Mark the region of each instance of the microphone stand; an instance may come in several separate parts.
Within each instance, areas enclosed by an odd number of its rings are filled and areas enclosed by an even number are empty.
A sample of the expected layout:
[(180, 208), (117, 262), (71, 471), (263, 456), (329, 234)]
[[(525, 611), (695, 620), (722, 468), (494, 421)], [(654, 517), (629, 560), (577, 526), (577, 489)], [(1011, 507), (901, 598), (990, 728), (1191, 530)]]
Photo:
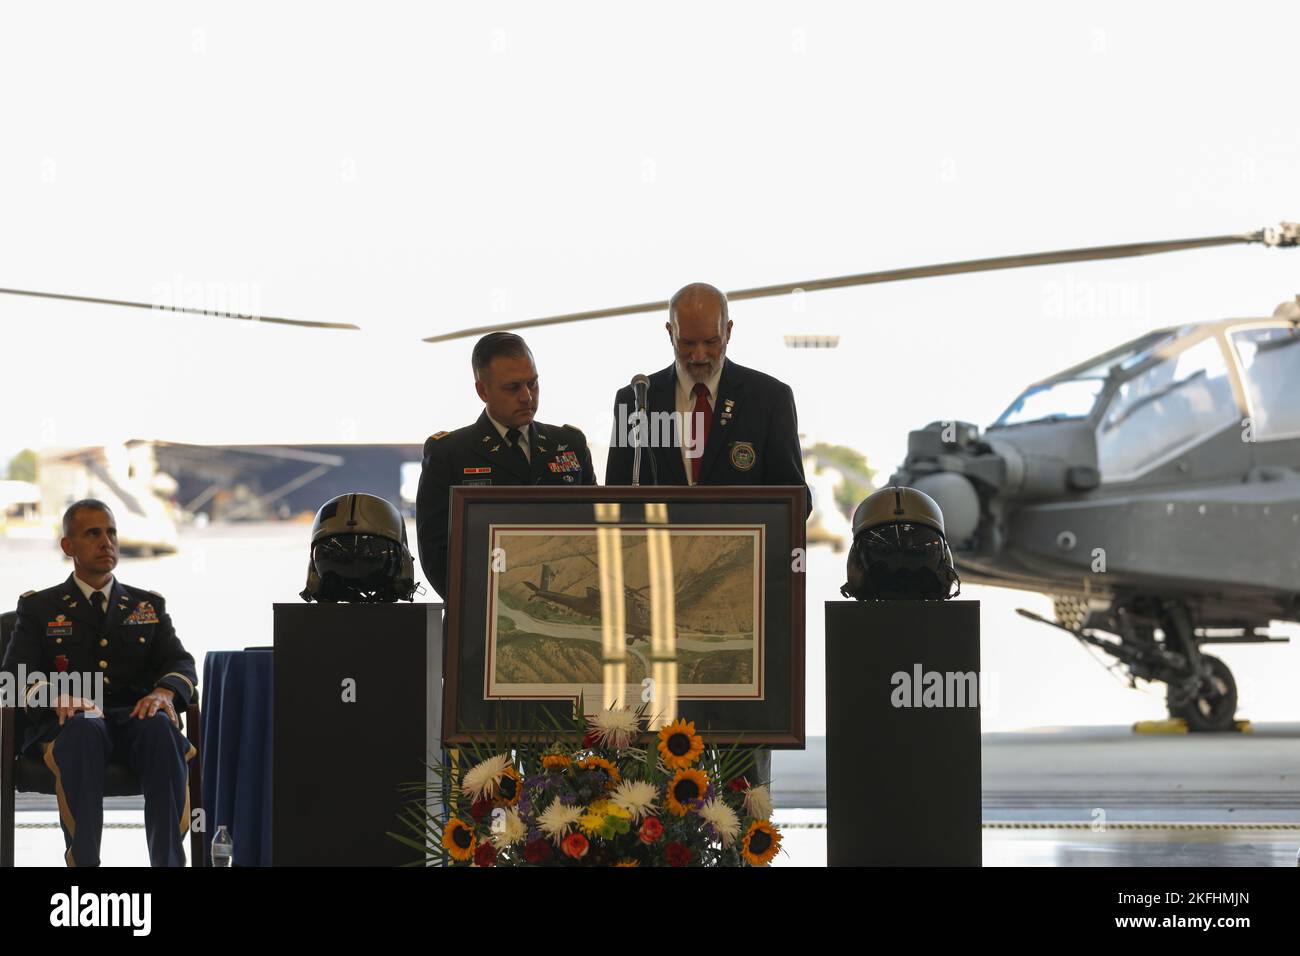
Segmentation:
[[(650, 402), (645, 399), (641, 399), (637, 403), (637, 415), (641, 416), (637, 423), (637, 427), (632, 429), (632, 488), (641, 488), (641, 428), (645, 428), (646, 435), (650, 433)], [(654, 451), (650, 452), (650, 484), (659, 485), (659, 464), (654, 461)], [(632, 389), (634, 397), (638, 398), (636, 386)]]
[(641, 437), (641, 425), (646, 422), (648, 431), (647, 413), (644, 408), (638, 408), (639, 420), (633, 430), (633, 449), (632, 484), (635, 488), (640, 486), (640, 471), (642, 450)]

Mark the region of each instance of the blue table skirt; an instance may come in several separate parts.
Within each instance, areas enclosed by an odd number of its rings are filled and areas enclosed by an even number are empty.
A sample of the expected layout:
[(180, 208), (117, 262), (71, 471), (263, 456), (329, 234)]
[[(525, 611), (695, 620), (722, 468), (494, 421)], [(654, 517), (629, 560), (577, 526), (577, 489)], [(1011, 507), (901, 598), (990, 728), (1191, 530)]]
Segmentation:
[(271, 866), (273, 689), (272, 650), (254, 650), (209, 652), (205, 657), (202, 684), (203, 745), (202, 762), (204, 808), (206, 812), (205, 854), (210, 857), (211, 841), (219, 826), (227, 826), (234, 844), (234, 864), (238, 866)]

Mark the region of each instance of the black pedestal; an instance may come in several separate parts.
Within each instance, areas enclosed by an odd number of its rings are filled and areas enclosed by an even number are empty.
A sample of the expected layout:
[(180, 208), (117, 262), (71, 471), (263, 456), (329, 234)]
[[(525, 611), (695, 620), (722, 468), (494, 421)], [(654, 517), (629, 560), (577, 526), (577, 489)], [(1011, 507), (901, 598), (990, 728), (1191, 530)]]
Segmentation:
[(274, 606), (274, 726), (273, 861), (275, 865), (398, 865), (418, 859), (418, 853), (386, 835), (388, 831), (406, 834), (395, 814), (409, 795), (398, 794), (399, 785), (427, 779), (426, 760), (439, 752), (442, 668), (442, 605), (424, 604), (278, 604)]
[(981, 778), (979, 696), (979, 606), (977, 601), (923, 602), (845, 602), (826, 603), (828, 864), (833, 865), (884, 865), (981, 866)]

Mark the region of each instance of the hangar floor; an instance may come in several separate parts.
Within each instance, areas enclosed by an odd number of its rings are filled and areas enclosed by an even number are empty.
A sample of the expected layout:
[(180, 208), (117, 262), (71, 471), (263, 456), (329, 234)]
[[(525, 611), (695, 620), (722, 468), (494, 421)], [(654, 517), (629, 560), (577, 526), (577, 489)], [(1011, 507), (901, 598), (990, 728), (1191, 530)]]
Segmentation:
[[(1300, 724), (1257, 724), (1250, 733), (1225, 735), (1135, 734), (1127, 727), (1044, 728), (1021, 732), (983, 735), (983, 845), (985, 866), (1295, 866), (1300, 845)], [(775, 821), (783, 828), (786, 853), (777, 859), (779, 865), (820, 866), (826, 861), (825, 738), (810, 738), (808, 751), (774, 754)], [(52, 797), (20, 797), (16, 851), (18, 865), (39, 865), (58, 860), (63, 848)], [(139, 799), (109, 800), (102, 857), (110, 865), (146, 864)]]

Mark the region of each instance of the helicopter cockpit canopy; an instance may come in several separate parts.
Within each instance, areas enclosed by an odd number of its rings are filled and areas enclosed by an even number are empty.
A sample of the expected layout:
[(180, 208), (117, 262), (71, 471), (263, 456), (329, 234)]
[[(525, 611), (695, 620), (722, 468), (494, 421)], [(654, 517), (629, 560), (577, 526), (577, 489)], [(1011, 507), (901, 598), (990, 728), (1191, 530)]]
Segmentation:
[(1154, 353), (1176, 339), (1185, 329), (1174, 331), (1164, 330), (1147, 334), (1069, 371), (1029, 387), (1014, 401), (989, 428), (994, 428), (1034, 422), (1086, 418), (1092, 414), (1109, 378), (1142, 363)]
[(1098, 467), (1104, 483), (1133, 479), (1229, 427), (1250, 428), (1252, 441), (1300, 437), (1300, 364), (1300, 328), (1286, 320), (1242, 320), (1191, 325), (1151, 333), (1025, 390), (989, 429), (997, 429), (1032, 423), (1088, 419), (1095, 429)]

